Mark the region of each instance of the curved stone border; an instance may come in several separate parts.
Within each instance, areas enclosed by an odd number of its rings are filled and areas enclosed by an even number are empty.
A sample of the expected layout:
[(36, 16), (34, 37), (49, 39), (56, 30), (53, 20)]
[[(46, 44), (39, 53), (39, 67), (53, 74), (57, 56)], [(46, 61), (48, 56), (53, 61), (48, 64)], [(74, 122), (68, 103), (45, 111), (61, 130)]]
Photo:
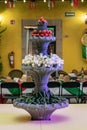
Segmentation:
[(29, 113), (30, 113), (32, 121), (33, 120), (50, 120), (51, 115), (55, 110), (63, 108), (68, 107), (69, 103), (67, 99), (65, 100), (67, 101), (61, 102), (61, 104), (56, 103), (54, 104), (31, 104), (21, 103), (16, 100), (18, 99), (14, 100), (13, 105), (14, 107), (21, 108), (25, 110)]

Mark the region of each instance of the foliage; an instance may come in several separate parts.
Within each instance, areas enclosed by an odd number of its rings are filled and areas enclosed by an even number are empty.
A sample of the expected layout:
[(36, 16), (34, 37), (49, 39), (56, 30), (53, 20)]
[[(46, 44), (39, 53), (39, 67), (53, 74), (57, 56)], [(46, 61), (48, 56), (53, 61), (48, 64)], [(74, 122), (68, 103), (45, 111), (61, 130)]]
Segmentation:
[(0, 63), (0, 73), (2, 71), (3, 67), (2, 63)]
[(0, 29), (0, 36), (1, 38), (1, 34), (8, 29), (7, 28), (6, 26), (4, 29)]
[[(0, 28), (0, 38), (1, 40), (2, 33), (7, 30), (7, 27), (6, 27), (2, 29), (1, 25)], [(0, 58), (0, 73), (2, 71), (3, 67), (3, 65), (1, 61), (1, 55)]]
[(44, 91), (45, 92), (41, 91), (40, 91), (36, 93), (34, 93), (32, 92), (31, 94), (23, 96), (20, 98), (16, 100), (19, 100), (20, 103), (24, 103), (23, 102), (27, 104), (46, 104), (59, 103), (61, 106), (62, 102), (66, 102), (66, 99), (62, 98), (59, 97), (54, 95), (54, 94), (49, 91), (47, 93)]
[(3, 65), (1, 61), (1, 55), (0, 58), (0, 73), (2, 71), (3, 67)]

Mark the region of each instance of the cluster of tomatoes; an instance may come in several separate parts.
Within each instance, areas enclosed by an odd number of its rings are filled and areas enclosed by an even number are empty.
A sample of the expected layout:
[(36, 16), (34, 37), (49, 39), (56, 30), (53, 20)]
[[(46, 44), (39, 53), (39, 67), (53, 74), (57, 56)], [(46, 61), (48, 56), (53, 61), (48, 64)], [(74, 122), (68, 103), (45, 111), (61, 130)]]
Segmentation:
[[(39, 21), (38, 19), (38, 24), (39, 26), (37, 30), (35, 30), (32, 32), (32, 36), (40, 37), (39, 36), (41, 37), (45, 37), (43, 36), (48, 37), (53, 35), (52, 31), (47, 29), (47, 22), (42, 16)], [(44, 28), (45, 28), (45, 29), (44, 30)]]
[(40, 37), (38, 36), (45, 37), (43, 36), (48, 37), (53, 35), (53, 34), (51, 30), (35, 30), (32, 32), (32, 36)]
[(39, 22), (42, 23), (47, 23), (47, 22), (42, 16), (39, 21), (38, 19), (38, 24)]

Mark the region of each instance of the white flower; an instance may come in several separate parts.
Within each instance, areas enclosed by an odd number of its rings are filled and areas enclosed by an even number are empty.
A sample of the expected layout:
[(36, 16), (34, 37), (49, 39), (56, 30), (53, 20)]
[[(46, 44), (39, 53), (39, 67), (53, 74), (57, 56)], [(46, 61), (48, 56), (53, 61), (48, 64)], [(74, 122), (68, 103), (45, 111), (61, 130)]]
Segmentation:
[(43, 65), (46, 67), (50, 67), (56, 65), (58, 65), (60, 68), (64, 63), (64, 62), (60, 57), (55, 54), (51, 54), (50, 56), (42, 55), (44, 54), (36, 55), (32, 55), (28, 54), (30, 55), (26, 55), (24, 59), (23, 58), (22, 63), (23, 65), (35, 67), (35, 66), (40, 67)]

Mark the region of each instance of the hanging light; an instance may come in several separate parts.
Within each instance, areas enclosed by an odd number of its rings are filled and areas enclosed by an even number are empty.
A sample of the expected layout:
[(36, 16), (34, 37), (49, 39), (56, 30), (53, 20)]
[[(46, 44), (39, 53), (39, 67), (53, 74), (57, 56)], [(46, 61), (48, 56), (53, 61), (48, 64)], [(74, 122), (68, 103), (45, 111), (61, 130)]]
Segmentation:
[(81, 2), (84, 2), (84, 0), (81, 0)]
[(7, 4), (7, 0), (3, 1), (6, 3), (4, 4)]
[(46, 1), (47, 0), (44, 0), (44, 4)]
[(85, 24), (87, 24), (87, 14), (85, 14)]
[(1, 27), (2, 20), (2, 16), (0, 16), (0, 25)]
[(23, 0), (24, 4), (26, 1), (27, 0)]

